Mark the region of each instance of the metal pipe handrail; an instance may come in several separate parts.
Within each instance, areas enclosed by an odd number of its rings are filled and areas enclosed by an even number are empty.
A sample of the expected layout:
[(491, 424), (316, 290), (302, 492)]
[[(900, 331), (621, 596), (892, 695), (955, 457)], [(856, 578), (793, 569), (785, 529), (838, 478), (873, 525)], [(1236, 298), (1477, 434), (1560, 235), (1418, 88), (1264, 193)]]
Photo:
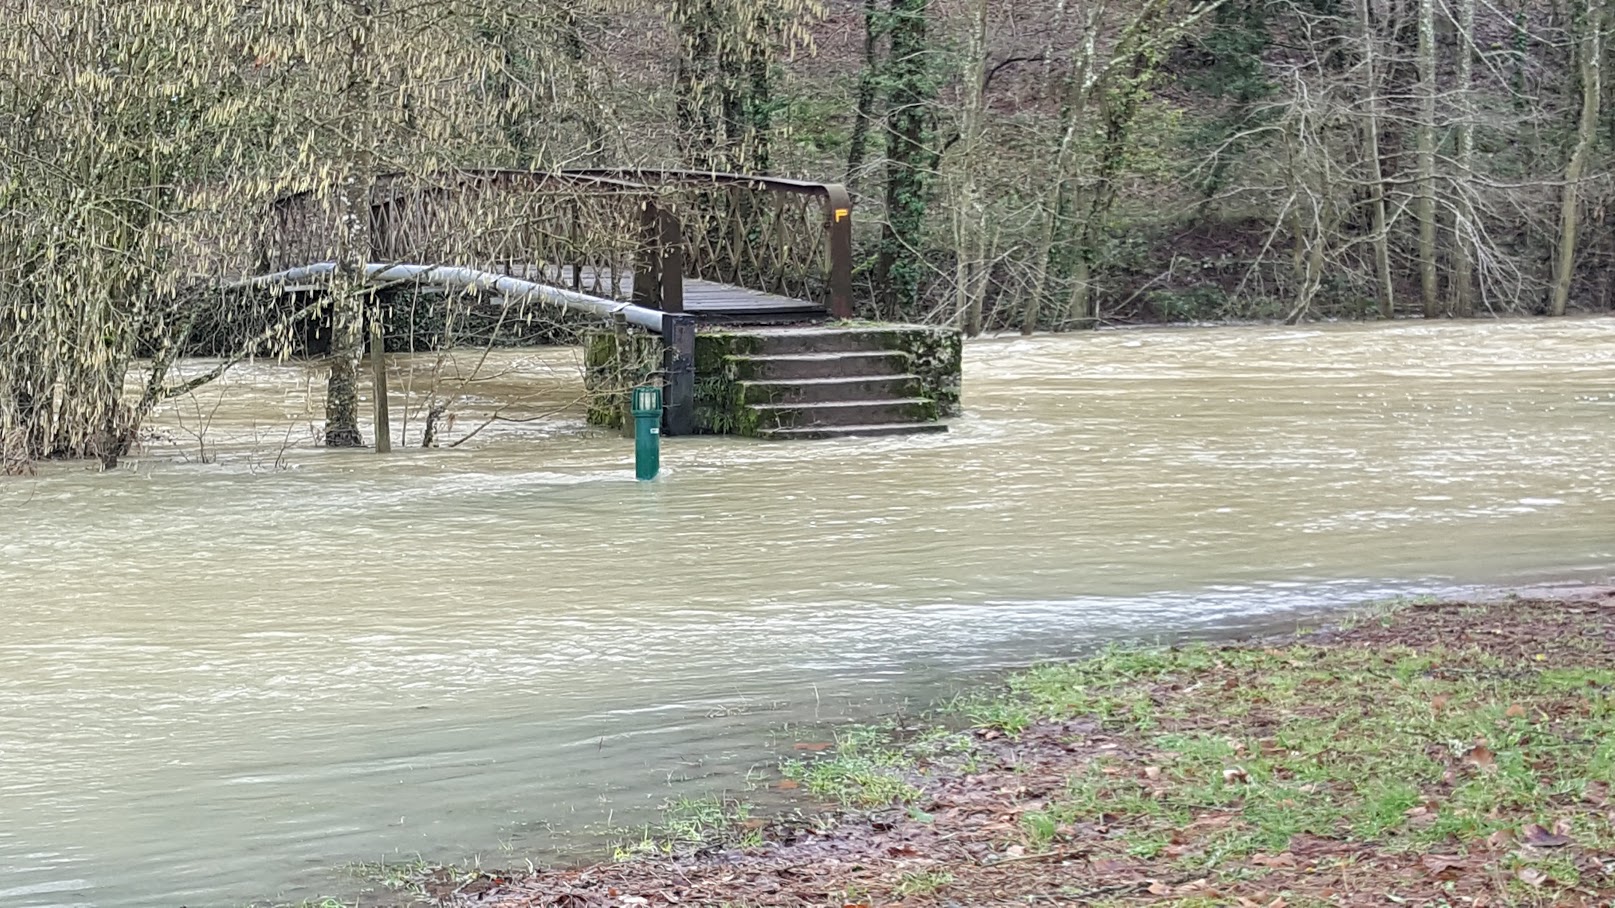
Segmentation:
[[(373, 283), (392, 283), (410, 281), (472, 291), (493, 291), (508, 297), (533, 300), (567, 309), (576, 309), (610, 319), (620, 312), (628, 322), (656, 333), (662, 333), (666, 313), (629, 303), (603, 299), (562, 288), (464, 267), (411, 264), (368, 264), (364, 266), (365, 281)], [(336, 262), (323, 262), (241, 280), (228, 285), (232, 289), (263, 288), (314, 279), (330, 279), (338, 270)]]

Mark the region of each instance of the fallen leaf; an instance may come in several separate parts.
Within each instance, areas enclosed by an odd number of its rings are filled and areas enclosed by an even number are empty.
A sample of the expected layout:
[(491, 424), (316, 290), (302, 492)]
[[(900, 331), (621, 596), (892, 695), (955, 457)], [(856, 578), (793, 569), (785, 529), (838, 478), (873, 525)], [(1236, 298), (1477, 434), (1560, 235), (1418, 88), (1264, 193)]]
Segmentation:
[(1097, 874), (1113, 874), (1128, 870), (1129, 862), (1113, 859), (1099, 859), (1090, 861), (1090, 870)]
[(1162, 772), (1160, 767), (1152, 766), (1148, 766), (1144, 768), (1144, 774), (1147, 779), (1152, 780), (1158, 780), (1161, 776)]
[(797, 742), (794, 746), (795, 751), (820, 752), (830, 750), (834, 745), (828, 742)]
[(1539, 824), (1528, 824), (1522, 831), (1521, 838), (1524, 843), (1538, 848), (1552, 848), (1561, 847), (1572, 844), (1573, 840), (1569, 836), (1556, 833), (1549, 830)]
[(1427, 854), (1420, 860), (1424, 867), (1431, 875), (1438, 877), (1445, 875), (1450, 878), (1456, 878), (1457, 872), (1468, 868), (1468, 862), (1461, 858), (1454, 856)]
[(1495, 767), (1495, 757), (1493, 753), (1485, 743), (1481, 742), (1476, 744), (1465, 756), (1465, 761), (1470, 763), (1482, 769), (1491, 769)]
[(1439, 712), (1445, 709), (1450, 701), (1448, 695), (1438, 695), (1431, 700), (1431, 709), (1435, 712)]
[(1522, 705), (1517, 703), (1508, 707), (1504, 715), (1509, 718), (1519, 718), (1524, 717), (1527, 713), (1526, 708)]
[(1506, 849), (1513, 843), (1514, 837), (1511, 831), (1504, 829), (1498, 829), (1489, 835), (1487, 839), (1487, 844), (1491, 849), (1500, 851)]
[(1163, 896), (1171, 894), (1172, 888), (1166, 884), (1158, 881), (1151, 883), (1147, 889), (1150, 894), (1159, 896)]
[(1248, 773), (1243, 768), (1235, 766), (1223, 770), (1223, 776), (1225, 783), (1229, 784), (1242, 783), (1247, 783), (1249, 779)]
[(1438, 818), (1438, 813), (1426, 805), (1421, 805), (1403, 812), (1411, 825), (1417, 828), (1423, 828), (1434, 824)]
[(1276, 855), (1258, 854), (1252, 857), (1251, 863), (1257, 866), (1280, 868), (1292, 868), (1298, 865), (1294, 855), (1287, 852)]
[(1553, 825), (1552, 830), (1556, 835), (1565, 836), (1570, 836), (1574, 826), (1568, 818), (1559, 818)]
[(627, 906), (645, 906), (649, 904), (648, 899), (637, 896), (622, 896), (619, 900), (622, 905)]
[(1586, 785), (1582, 794), (1582, 799), (1593, 806), (1602, 807), (1608, 803), (1610, 789), (1607, 783), (1600, 781), (1592, 781)]
[(776, 787), (781, 790), (793, 790), (799, 788), (800, 784), (796, 780), (790, 779), (782, 779), (776, 785)]
[(1526, 867), (1519, 870), (1517, 875), (1520, 880), (1528, 885), (1535, 887), (1539, 887), (1546, 883), (1548, 879), (1547, 875), (1541, 871), (1533, 867)]

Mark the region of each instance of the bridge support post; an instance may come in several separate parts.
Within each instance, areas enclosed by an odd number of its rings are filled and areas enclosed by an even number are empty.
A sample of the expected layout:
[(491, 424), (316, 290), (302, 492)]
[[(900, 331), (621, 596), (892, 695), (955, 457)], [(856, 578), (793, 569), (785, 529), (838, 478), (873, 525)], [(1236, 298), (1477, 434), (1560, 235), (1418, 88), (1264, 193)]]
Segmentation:
[(663, 315), (664, 371), (666, 376), (664, 405), (665, 435), (682, 436), (695, 434), (695, 354), (696, 320), (693, 315), (671, 314)]

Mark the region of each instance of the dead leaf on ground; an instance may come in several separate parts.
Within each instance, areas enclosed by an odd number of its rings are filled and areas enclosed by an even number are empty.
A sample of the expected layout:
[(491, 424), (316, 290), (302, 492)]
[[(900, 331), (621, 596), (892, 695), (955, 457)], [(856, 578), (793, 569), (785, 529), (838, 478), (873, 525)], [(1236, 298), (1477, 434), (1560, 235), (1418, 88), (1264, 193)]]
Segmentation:
[(1431, 700), (1431, 709), (1435, 712), (1440, 712), (1445, 709), (1450, 701), (1450, 698), (1446, 695), (1438, 695)]
[(1297, 860), (1293, 854), (1286, 852), (1275, 855), (1257, 854), (1251, 860), (1252, 865), (1276, 868), (1292, 868), (1297, 866)]
[(1419, 828), (1427, 827), (1434, 824), (1438, 818), (1437, 812), (1427, 805), (1420, 805), (1406, 810), (1404, 815), (1412, 826)]
[(1486, 841), (1490, 849), (1500, 851), (1506, 849), (1513, 843), (1514, 839), (1512, 832), (1506, 829), (1498, 829), (1489, 835)]
[(1246, 770), (1241, 767), (1235, 766), (1223, 770), (1223, 778), (1226, 784), (1249, 783), (1249, 776)]
[(821, 752), (830, 750), (834, 745), (828, 742), (797, 742), (794, 746), (794, 750), (809, 752)]
[(1160, 767), (1154, 766), (1146, 766), (1143, 771), (1146, 778), (1150, 780), (1157, 780), (1161, 777), (1162, 771)]
[(1495, 756), (1486, 743), (1480, 742), (1470, 749), (1465, 757), (1465, 761), (1482, 769), (1495, 769)]
[(1172, 893), (1172, 887), (1159, 881), (1156, 881), (1151, 883), (1147, 889), (1148, 893), (1153, 895), (1162, 896), (1168, 895)]
[(1608, 802), (1610, 790), (1608, 783), (1600, 781), (1592, 781), (1586, 784), (1581, 798), (1586, 802), (1597, 807), (1605, 806)]
[(1517, 703), (1509, 706), (1505, 712), (1505, 716), (1509, 718), (1521, 718), (1527, 715), (1527, 709), (1522, 705)]
[(800, 784), (796, 780), (788, 779), (783, 779), (776, 784), (776, 788), (783, 790), (793, 790), (799, 788)]
[(1562, 847), (1572, 844), (1573, 840), (1567, 835), (1551, 831), (1539, 824), (1528, 824), (1522, 831), (1521, 838), (1524, 843), (1538, 848), (1553, 848)]
[(1540, 887), (1548, 881), (1548, 875), (1534, 867), (1525, 867), (1518, 871), (1517, 876), (1520, 880), (1528, 885), (1535, 887)]
[(1427, 854), (1421, 860), (1422, 865), (1432, 875), (1438, 877), (1456, 877), (1459, 872), (1467, 869), (1469, 865), (1468, 861), (1460, 857), (1443, 855)]

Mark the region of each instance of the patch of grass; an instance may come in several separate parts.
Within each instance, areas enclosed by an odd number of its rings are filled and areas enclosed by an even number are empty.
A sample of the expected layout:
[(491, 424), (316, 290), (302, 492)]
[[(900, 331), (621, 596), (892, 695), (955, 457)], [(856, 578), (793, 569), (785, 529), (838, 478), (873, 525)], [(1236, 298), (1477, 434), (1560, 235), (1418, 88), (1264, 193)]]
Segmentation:
[[(1029, 849), (1049, 849), (1072, 824), (1118, 829), (1127, 855), (1144, 860), (1168, 859), (1187, 872), (1248, 873), (1253, 856), (1284, 854), (1299, 836), (1370, 846), (1384, 854), (1484, 852), (1488, 837), (1516, 835), (1529, 824), (1567, 829), (1581, 847), (1604, 847), (1615, 840), (1609, 812), (1588, 805), (1603, 800), (1615, 775), (1615, 678), (1594, 634), (1548, 646), (1569, 663), (1585, 654), (1594, 665), (1556, 664), (1551, 654), (1441, 638), (1367, 646), (1321, 645), (1302, 641), (1280, 646), (1112, 648), (1081, 662), (1037, 667), (1014, 675), (1001, 692), (956, 702), (954, 709), (979, 729), (1017, 736), (1038, 723), (1092, 720), (1097, 732), (1123, 740), (1115, 755), (1098, 754), (1069, 777), (1064, 791), (1018, 819)], [(1371, 608), (1355, 625), (1367, 631), (1396, 627), (1426, 600), (1403, 600)], [(1576, 869), (1554, 855), (1532, 867), (1556, 885), (1576, 886)], [(1454, 623), (1496, 621), (1485, 606), (1448, 608)], [(1521, 891), (1539, 901), (1552, 891), (1538, 881)], [(1210, 822), (1205, 830), (1185, 832), (1196, 819)]]
[(781, 765), (784, 775), (818, 797), (833, 799), (842, 805), (867, 807), (910, 803), (919, 797), (920, 791), (907, 778), (917, 767), (914, 755), (892, 741), (890, 730), (878, 728), (855, 728), (838, 733), (835, 749), (821, 756), (790, 760)]
[(620, 838), (613, 850), (615, 858), (620, 861), (646, 855), (667, 855), (721, 845), (748, 847), (762, 843), (760, 824), (752, 822), (750, 804), (714, 796), (695, 798), (679, 798), (664, 804), (660, 822), (639, 827), (633, 837)]

